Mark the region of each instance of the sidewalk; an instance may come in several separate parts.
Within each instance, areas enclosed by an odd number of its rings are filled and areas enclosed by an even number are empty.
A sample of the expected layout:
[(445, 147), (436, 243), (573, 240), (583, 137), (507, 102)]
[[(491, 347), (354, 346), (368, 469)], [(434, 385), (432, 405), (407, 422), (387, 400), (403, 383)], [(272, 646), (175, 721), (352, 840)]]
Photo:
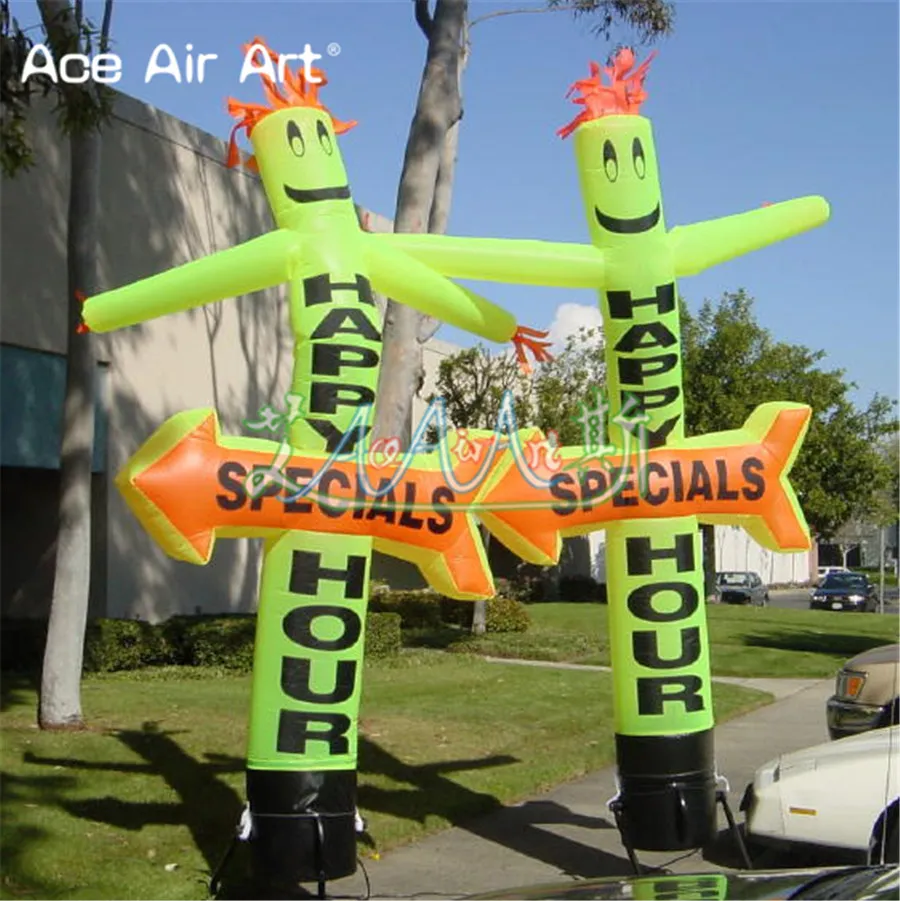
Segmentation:
[[(464, 895), (538, 883), (634, 874), (605, 803), (615, 795), (615, 769), (611, 767), (556, 788), (542, 796), (396, 850), (377, 861), (365, 860), (373, 898), (402, 895), (423, 898), (458, 898)], [(777, 697), (774, 703), (716, 728), (717, 769), (730, 783), (729, 802), (739, 822), (738, 805), (744, 789), (759, 766), (781, 753), (828, 741), (824, 705), (833, 688), (833, 680), (731, 679), (717, 679), (769, 692)], [(679, 853), (638, 852), (642, 863), (649, 866), (669, 865), (673, 872), (705, 872), (722, 869), (722, 864), (704, 860), (699, 850), (672, 864)], [(330, 895), (360, 895), (364, 889), (364, 875), (359, 871), (355, 876), (329, 884)], [(541, 665), (531, 661), (498, 661), (498, 665)], [(720, 830), (727, 825), (720, 810)]]

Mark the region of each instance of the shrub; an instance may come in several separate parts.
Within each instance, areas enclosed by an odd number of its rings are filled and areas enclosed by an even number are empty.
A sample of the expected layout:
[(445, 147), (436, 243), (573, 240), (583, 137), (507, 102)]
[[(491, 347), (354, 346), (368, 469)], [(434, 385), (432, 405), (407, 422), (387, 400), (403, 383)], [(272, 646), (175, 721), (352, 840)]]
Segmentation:
[(548, 581), (548, 568), (522, 562), (517, 567), (514, 575), (509, 581), (509, 590), (500, 590), (499, 586), (501, 580), (497, 580), (498, 594), (505, 597), (509, 597), (524, 603), (532, 603), (552, 600), (547, 591)]
[[(218, 668), (239, 672), (252, 672), (256, 626), (256, 615), (233, 614), (216, 616), (175, 616), (157, 626), (139, 620), (97, 619), (88, 622), (85, 635), (84, 672), (103, 673), (169, 665)], [(0, 628), (2, 669), (7, 672), (40, 672), (46, 638), (47, 621), (42, 619), (4, 619)], [(396, 654), (401, 647), (400, 614), (375, 612), (368, 615), (365, 649), (367, 655), (382, 657)]]
[(526, 632), (530, 625), (530, 617), (524, 605), (520, 602), (509, 598), (495, 597), (487, 602), (486, 617), (486, 629), (487, 633), (510, 632)]
[(473, 614), (473, 601), (463, 601), (442, 597), (439, 603), (439, 610), (440, 622), (443, 624), (468, 628), (471, 626)]
[(369, 611), (375, 613), (395, 613), (400, 615), (402, 628), (435, 628), (441, 625), (441, 596), (430, 589), (415, 591), (390, 591), (370, 596)]
[(399, 653), (401, 646), (401, 617), (398, 613), (386, 612), (369, 612), (366, 622), (365, 651), (367, 658), (380, 658), (393, 656)]
[(252, 671), (256, 624), (256, 616), (246, 616), (199, 618), (193, 623), (186, 626), (184, 633), (184, 646), (187, 656), (183, 661), (186, 665), (217, 667), (240, 672), (248, 672)]
[(606, 602), (606, 588), (605, 584), (597, 582), (593, 577), (581, 575), (573, 575), (560, 578), (559, 583), (559, 597), (562, 602)]
[[(498, 596), (488, 600), (486, 606), (486, 632), (522, 632), (527, 630), (530, 624), (530, 618), (524, 605), (517, 600)], [(467, 629), (471, 626), (473, 615), (473, 601), (462, 601), (443, 599), (440, 605), (441, 616), (445, 624), (459, 626)]]
[(88, 622), (85, 635), (84, 658), (84, 669), (88, 672), (112, 672), (168, 663), (172, 661), (172, 653), (160, 628), (139, 620), (97, 619)]

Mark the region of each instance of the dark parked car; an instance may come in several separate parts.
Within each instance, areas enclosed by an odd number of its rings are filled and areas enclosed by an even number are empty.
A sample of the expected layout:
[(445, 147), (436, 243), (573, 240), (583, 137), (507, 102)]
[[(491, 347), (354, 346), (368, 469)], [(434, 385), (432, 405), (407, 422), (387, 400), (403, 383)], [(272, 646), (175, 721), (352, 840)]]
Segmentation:
[(827, 722), (831, 739), (838, 739), (861, 732), (898, 724), (900, 720), (900, 645), (894, 644), (868, 650), (850, 659), (839, 672), (836, 679), (835, 694), (827, 701)]
[(862, 612), (876, 612), (878, 603), (875, 589), (865, 575), (849, 572), (832, 572), (826, 576), (812, 592), (809, 609), (838, 610), (846, 610)]
[(767, 588), (759, 576), (753, 572), (722, 572), (717, 574), (717, 592), (718, 598), (721, 603), (766, 605), (769, 600)]

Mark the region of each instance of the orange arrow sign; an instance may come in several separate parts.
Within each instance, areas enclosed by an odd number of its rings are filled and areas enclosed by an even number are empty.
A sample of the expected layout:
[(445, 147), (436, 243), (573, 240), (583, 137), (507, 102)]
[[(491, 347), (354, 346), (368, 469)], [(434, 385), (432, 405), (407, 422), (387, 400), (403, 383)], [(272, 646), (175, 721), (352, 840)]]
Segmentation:
[[(292, 529), (372, 536), (376, 549), (417, 564), (430, 585), (447, 596), (467, 599), (493, 597), (494, 585), (474, 520), (464, 512), (475, 493), (457, 494), (447, 484), (437, 462), (417, 461), (392, 490), (377, 498), (365, 489), (385, 487), (391, 471), (367, 465), (368, 485), (362, 484), (356, 460), (328, 462), (326, 455), (291, 454), (280, 469), (288, 485), (270, 480), (259, 493), (247, 489), (248, 476), (272, 469), (279, 448), (275, 442), (256, 439), (222, 437), (215, 411), (208, 409), (183, 412), (166, 421), (119, 473), (115, 480), (131, 509), (165, 552), (174, 558), (202, 565), (210, 559), (216, 537), (264, 537)], [(461, 463), (453, 472), (461, 485), (472, 480), (479, 466), (476, 462)], [(308, 496), (299, 495), (297, 490), (321, 472), (320, 479)]]
[(784, 551), (807, 550), (811, 544), (805, 519), (787, 478), (808, 426), (812, 410), (803, 404), (767, 403), (757, 408), (741, 429), (686, 440), (678, 445), (630, 455), (629, 459), (610, 457), (587, 465), (579, 472), (565, 467), (584, 455), (584, 448), (561, 448), (555, 465), (544, 457), (533, 469), (535, 475), (554, 484), (545, 488), (533, 487), (509, 458), (495, 468), (476, 499), (477, 514), (492, 533), (521, 558), (540, 565), (552, 565), (558, 560), (562, 537), (593, 532), (610, 521), (695, 516), (702, 522), (743, 526), (763, 547)]

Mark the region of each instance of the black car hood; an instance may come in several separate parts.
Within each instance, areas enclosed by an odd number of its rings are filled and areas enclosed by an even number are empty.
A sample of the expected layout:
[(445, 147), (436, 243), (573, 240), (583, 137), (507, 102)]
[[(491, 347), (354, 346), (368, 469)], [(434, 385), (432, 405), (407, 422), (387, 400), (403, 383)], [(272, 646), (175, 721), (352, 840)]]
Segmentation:
[(900, 884), (900, 868), (893, 866), (860, 866), (790, 870), (705, 873), (686, 875), (659, 875), (574, 881), (522, 888), (471, 896), (466, 901), (549, 901), (612, 901), (616, 899), (660, 899), (717, 899), (739, 901), (753, 901), (801, 898), (815, 899), (834, 898), (873, 901), (896, 898)]

